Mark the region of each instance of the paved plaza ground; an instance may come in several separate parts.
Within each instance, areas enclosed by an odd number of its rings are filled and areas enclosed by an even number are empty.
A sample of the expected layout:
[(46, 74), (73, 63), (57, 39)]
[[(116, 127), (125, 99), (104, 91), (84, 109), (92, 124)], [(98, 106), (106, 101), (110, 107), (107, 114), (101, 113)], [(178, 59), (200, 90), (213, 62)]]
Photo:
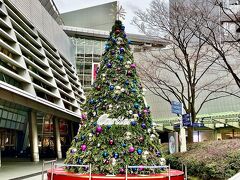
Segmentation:
[[(24, 179), (29, 180), (41, 180), (42, 176), (42, 159), (40, 162), (36, 163), (32, 162), (28, 159), (9, 158), (7, 159), (2, 159), (2, 161), (0, 171), (0, 179), (3, 180), (20, 180)], [(45, 170), (50, 169), (50, 164), (48, 164), (45, 166)], [(64, 161), (62, 160), (58, 160), (57, 163), (61, 163)], [(46, 173), (45, 175), (45, 180), (46, 178)], [(51, 159), (47, 159), (45, 160), (49, 160)]]

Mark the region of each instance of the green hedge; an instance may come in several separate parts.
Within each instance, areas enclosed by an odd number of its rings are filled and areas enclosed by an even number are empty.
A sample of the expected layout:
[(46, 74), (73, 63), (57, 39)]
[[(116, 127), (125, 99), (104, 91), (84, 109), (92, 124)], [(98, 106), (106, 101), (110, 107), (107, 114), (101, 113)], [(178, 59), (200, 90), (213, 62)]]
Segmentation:
[(172, 168), (180, 169), (182, 168), (182, 164), (186, 164), (188, 168), (188, 175), (196, 176), (205, 180), (210, 179), (212, 180), (217, 179), (226, 179), (234, 175), (240, 171), (240, 140), (236, 139), (231, 139), (233, 140), (212, 141), (197, 143), (195, 143), (188, 145), (188, 151), (184, 153), (176, 153), (172, 155), (165, 155), (167, 162), (171, 164)]

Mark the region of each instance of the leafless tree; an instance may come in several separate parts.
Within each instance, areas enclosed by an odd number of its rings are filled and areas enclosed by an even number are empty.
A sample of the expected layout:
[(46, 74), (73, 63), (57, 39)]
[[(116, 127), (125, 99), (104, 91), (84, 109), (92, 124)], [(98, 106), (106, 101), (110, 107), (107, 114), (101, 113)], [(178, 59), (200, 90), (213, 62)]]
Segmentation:
[[(199, 37), (202, 33), (198, 33), (200, 24), (204, 23), (204, 19), (195, 7), (199, 6), (199, 1), (193, 0), (189, 3), (183, 3), (187, 1), (180, 0), (176, 1), (170, 1), (171, 11), (168, 11), (168, 7), (165, 6), (161, 0), (153, 0), (149, 8), (144, 11), (140, 10), (137, 11), (133, 23), (138, 26), (143, 33), (156, 39), (164, 35), (169, 38), (169, 44), (166, 48), (154, 51), (145, 52), (140, 56), (142, 57), (139, 62), (140, 74), (146, 87), (153, 93), (169, 103), (173, 100), (177, 100), (182, 103), (186, 113), (192, 114), (191, 115), (192, 122), (195, 122), (197, 115), (205, 103), (227, 95), (225, 94), (218, 94), (217, 91), (224, 91), (230, 85), (231, 81), (225, 79), (229, 78), (223, 68), (219, 68), (216, 63), (219, 59), (220, 55), (216, 53), (214, 48), (208, 45), (207, 40)], [(193, 127), (188, 127), (188, 142), (193, 142)], [(203, 7), (208, 5), (204, 4), (200, 4)]]
[[(240, 2), (236, 1), (233, 3), (229, 3), (231, 1), (225, 1), (230, 4), (228, 4), (221, 0), (207, 0), (208, 4), (208, 12), (202, 10), (201, 7), (195, 6), (195, 8), (202, 13), (200, 13), (203, 18), (203, 22), (200, 27), (197, 31), (200, 35), (200, 39), (205, 40), (208, 45), (209, 45), (218, 53), (220, 57), (217, 63), (230, 73), (234, 79), (234, 80), (240, 90), (240, 60), (239, 55), (240, 43)], [(235, 96), (236, 94), (231, 93)], [(218, 15), (215, 13), (218, 12)]]

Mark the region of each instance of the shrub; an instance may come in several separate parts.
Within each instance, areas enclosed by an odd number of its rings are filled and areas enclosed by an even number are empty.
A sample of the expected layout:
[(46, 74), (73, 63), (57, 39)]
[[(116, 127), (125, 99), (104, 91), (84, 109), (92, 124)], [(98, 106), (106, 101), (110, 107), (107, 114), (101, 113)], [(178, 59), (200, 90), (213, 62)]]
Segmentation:
[(165, 155), (167, 162), (171, 164), (172, 168), (181, 169), (182, 164), (186, 164), (188, 168), (188, 174), (190, 175), (197, 176), (205, 180), (209, 179), (213, 180), (214, 179), (226, 179), (232, 176), (237, 173), (240, 169), (240, 141), (237, 139), (231, 139), (233, 140), (211, 141), (198, 143), (188, 144), (188, 151), (184, 153), (177, 153), (170, 155)]

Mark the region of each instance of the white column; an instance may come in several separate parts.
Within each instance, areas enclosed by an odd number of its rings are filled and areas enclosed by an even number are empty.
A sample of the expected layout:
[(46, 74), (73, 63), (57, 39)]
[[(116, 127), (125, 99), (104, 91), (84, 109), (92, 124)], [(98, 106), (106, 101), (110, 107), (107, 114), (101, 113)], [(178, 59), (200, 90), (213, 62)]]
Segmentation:
[(36, 112), (32, 110), (29, 113), (29, 134), (31, 153), (32, 161), (37, 162), (39, 162), (39, 157), (38, 140), (37, 128), (36, 117)]
[(58, 159), (62, 159), (61, 143), (60, 138), (59, 124), (59, 120), (56, 118), (53, 119), (54, 126), (53, 133), (54, 133), (54, 137), (55, 149), (57, 156)]
[(186, 131), (183, 125), (183, 116), (184, 112), (183, 103), (182, 104), (182, 113), (180, 121), (180, 152), (185, 152), (187, 151), (186, 138)]

